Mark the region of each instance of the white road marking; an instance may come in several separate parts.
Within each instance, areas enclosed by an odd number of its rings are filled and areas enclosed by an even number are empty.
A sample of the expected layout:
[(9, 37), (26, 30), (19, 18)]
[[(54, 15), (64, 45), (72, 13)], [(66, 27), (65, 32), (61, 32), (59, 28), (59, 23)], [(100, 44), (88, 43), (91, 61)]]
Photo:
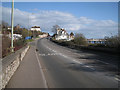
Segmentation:
[(60, 53), (49, 53), (47, 54), (38, 54), (41, 56), (54, 56), (52, 55), (56, 56), (54, 55), (60, 55)]
[(58, 52), (54, 50), (46, 46), (45, 45), (46, 48), (53, 52)]
[(101, 62), (105, 64), (110, 65), (114, 67), (116, 67), (116, 65), (111, 64), (103, 61), (97, 60), (95, 61)]
[[(49, 55), (60, 55), (66, 58), (71, 59), (71, 58), (67, 56), (62, 54), (63, 53), (56, 53), (57, 51), (54, 50), (46, 46), (46, 49), (47, 47), (50, 51), (54, 52), (56, 52)], [(87, 66), (85, 65), (79, 61), (78, 60), (72, 59), (72, 62), (73, 60), (76, 64), (77, 63), (84, 65), (84, 67), (91, 68), (89, 69), (95, 70), (95, 69), (91, 67), (93, 66)], [(105, 63), (104, 61), (103, 63)], [(106, 64), (108, 64), (107, 62)], [(101, 62), (102, 62), (102, 61), (101, 60)]]
[[(84, 65), (84, 67), (91, 68), (89, 69), (95, 70), (95, 69), (91, 67), (93, 66), (87, 66), (80, 62), (80, 61), (73, 59), (71, 60), (74, 61), (76, 63), (78, 63)], [(60, 55), (66, 58), (71, 59), (71, 58), (62, 54)]]
[(110, 64), (108, 63), (103, 61), (97, 60), (95, 60), (101, 62), (105, 64)]
[(44, 74), (42, 70), (41, 64), (38, 57), (36, 50), (35, 52), (36, 56), (40, 70), (40, 72), (41, 72), (44, 83), (45, 88), (47, 89), (48, 88), (46, 79), (45, 78)]
[(115, 77), (115, 80), (120, 81), (120, 79), (119, 79)]
[(38, 54), (41, 56), (47, 56), (44, 54)]
[(72, 60), (75, 62), (80, 64), (84, 64), (76, 60)]
[[(105, 61), (95, 60), (101, 62), (108, 65), (109, 64), (111, 63), (103, 62)], [(51, 51), (56, 52), (58, 51), (53, 50), (50, 48), (46, 46), (46, 48), (47, 48)], [(67, 58), (68, 57), (62, 54), (58, 54), (61, 55), (62, 55), (62, 56)], [(79, 61), (75, 61), (75, 62), (80, 63)], [(67, 51), (70, 52), (72, 51)], [(83, 54), (83, 56), (84, 56), (84, 55)], [(113, 64), (113, 66), (114, 66), (114, 65)]]
[(50, 54), (48, 53), (48, 55), (52, 55)]
[(94, 70), (96, 69), (92, 68), (92, 66), (85, 65), (84, 67), (90, 68), (90, 69)]

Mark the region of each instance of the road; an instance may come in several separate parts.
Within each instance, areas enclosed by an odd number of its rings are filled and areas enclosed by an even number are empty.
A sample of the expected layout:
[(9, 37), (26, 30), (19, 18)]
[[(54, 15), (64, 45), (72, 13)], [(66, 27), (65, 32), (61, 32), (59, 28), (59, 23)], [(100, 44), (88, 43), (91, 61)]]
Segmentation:
[[(39, 39), (39, 40), (32, 43), (31, 44), (31, 45), (33, 48), (29, 54), (29, 56), (26, 56), (29, 58), (29, 63), (26, 63), (27, 64), (28, 64), (29, 68), (32, 69), (32, 73), (30, 70), (25, 71), (24, 70), (26, 67), (26, 65), (24, 65), (25, 67), (20, 67), (13, 77), (12, 78), (7, 86), (7, 88), (11, 88), (14, 86), (16, 89), (18, 84), (19, 89), (20, 88), (24, 86), (25, 88), (25, 84), (28, 83), (26, 87), (28, 88), (30, 87), (34, 87), (35, 89), (36, 85), (39, 89), (40, 87), (45, 88), (118, 88), (118, 84), (119, 79), (117, 77), (118, 70), (117, 66), (118, 60), (117, 61), (118, 57), (117, 55), (111, 55), (104, 53), (95, 52), (91, 51), (86, 51), (80, 50), (80, 51), (64, 47), (57, 45), (47, 39)], [(29, 73), (28, 78), (29, 76), (28, 82), (26, 79), (24, 75), (24, 74), (21, 75), (21, 71), (26, 74)], [(23, 86), (19, 86), (24, 82), (18, 83), (20, 81), (22, 80), (19, 78), (21, 78), (25, 80)], [(34, 76), (33, 80), (29, 79)], [(40, 80), (43, 84), (42, 86), (40, 82)], [(24, 59), (23, 61), (24, 63), (22, 64), (26, 64), (25, 63)], [(34, 52), (34, 56), (30, 56), (33, 54)], [(35, 83), (29, 83), (33, 81)], [(16, 82), (16, 81), (19, 81), (17, 83)], [(28, 60), (26, 60), (27, 62), (28, 62)], [(32, 60), (35, 59), (37, 60)], [(42, 80), (41, 78), (42, 76)]]

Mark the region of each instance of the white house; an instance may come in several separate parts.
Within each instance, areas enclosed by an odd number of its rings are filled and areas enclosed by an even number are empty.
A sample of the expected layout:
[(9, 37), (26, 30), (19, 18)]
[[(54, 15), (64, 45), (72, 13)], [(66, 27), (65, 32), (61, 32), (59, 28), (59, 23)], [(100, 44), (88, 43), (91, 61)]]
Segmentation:
[(35, 27), (31, 27), (31, 31), (41, 31), (41, 28), (38, 26), (33, 26)]
[(73, 37), (75, 36), (70, 35), (65, 31), (67, 30), (61, 29), (57, 29), (56, 35), (55, 38), (57, 40), (64, 40), (69, 41), (75, 39)]
[(56, 38), (55, 36), (56, 40), (67, 40), (68, 39), (68, 35), (66, 31), (63, 29), (57, 29)]
[(11, 30), (11, 27), (8, 27), (8, 30)]
[[(23, 37), (21, 36), (23, 35), (18, 34), (13, 34), (13, 40), (17, 40)], [(10, 39), (11, 37), (11, 33), (7, 36), (9, 36)]]
[(44, 34), (38, 36), (41, 38), (43, 38), (48, 37), (48, 33), (44, 33)]

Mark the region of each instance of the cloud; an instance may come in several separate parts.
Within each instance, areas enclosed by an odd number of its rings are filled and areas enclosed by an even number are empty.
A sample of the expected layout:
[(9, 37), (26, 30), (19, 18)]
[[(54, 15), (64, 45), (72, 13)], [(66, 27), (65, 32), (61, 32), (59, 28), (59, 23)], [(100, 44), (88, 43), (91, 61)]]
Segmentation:
[[(43, 31), (46, 31), (51, 32), (51, 30), (52, 26), (56, 25), (56, 24), (63, 28), (64, 28), (69, 32), (83, 33), (87, 38), (104, 38), (104, 36), (110, 36), (112, 32), (112, 35), (116, 35), (118, 33), (118, 29), (117, 27), (118, 27), (117, 23), (111, 20), (96, 20), (85, 17), (76, 17), (73, 15), (69, 13), (57, 11), (44, 11), (40, 10), (42, 11), (37, 10), (37, 13), (31, 13), (19, 10), (20, 9), (14, 9), (14, 23), (15, 25), (20, 24), (22, 26), (27, 28), (32, 26), (36, 25), (40, 26)], [(2, 15), (3, 15), (2, 19), (8, 23), (10, 24), (11, 22), (11, 10), (10, 8), (2, 7)]]

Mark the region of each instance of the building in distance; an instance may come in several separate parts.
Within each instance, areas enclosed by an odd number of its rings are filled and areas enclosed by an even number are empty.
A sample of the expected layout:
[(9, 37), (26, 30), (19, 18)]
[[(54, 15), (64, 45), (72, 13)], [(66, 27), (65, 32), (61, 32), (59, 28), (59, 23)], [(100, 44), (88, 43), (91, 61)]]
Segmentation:
[(49, 33), (44, 33), (38, 36), (41, 38), (44, 38), (49, 36)]
[(33, 26), (32, 28), (31, 26), (31, 31), (40, 31), (41, 33), (41, 28), (38, 26)]
[[(13, 40), (17, 40), (22, 38), (22, 35), (18, 34), (13, 34)], [(11, 38), (11, 33), (10, 34), (9, 32), (8, 37)]]
[(106, 40), (104, 39), (95, 39), (91, 38), (93, 39), (87, 39), (88, 43), (95, 44), (105, 44)]
[(72, 33), (69, 35), (66, 30), (62, 28), (58, 28), (55, 34), (55, 39), (58, 40), (64, 40), (69, 41), (74, 39), (74, 34)]

